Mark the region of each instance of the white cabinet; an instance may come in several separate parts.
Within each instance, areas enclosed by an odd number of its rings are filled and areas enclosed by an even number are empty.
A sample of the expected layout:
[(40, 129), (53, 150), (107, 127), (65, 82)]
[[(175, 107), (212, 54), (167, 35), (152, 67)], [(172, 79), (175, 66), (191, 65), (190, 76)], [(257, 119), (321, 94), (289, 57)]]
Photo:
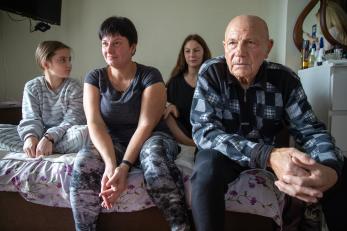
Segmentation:
[(347, 156), (347, 61), (337, 61), (333, 62), (326, 62), (321, 66), (314, 67), (297, 71), (309, 101), (314, 111), (319, 119), (326, 124), (328, 129), (336, 141), (337, 146), (342, 150), (345, 156)]

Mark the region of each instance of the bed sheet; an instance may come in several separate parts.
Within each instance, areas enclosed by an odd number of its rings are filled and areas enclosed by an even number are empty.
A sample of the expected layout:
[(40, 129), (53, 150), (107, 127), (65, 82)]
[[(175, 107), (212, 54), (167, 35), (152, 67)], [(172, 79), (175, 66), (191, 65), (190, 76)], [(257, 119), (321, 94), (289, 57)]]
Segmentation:
[[(74, 153), (62, 155), (58, 154), (45, 157), (29, 158), (23, 153), (18, 153), (3, 151), (0, 150), (0, 191), (6, 191), (19, 192), (27, 201), (50, 206), (61, 207), (70, 207), (69, 196), (69, 187), (75, 154)], [(274, 177), (271, 173), (261, 169), (252, 169), (241, 173), (240, 177), (229, 185), (228, 191), (225, 195), (226, 205), (226, 210), (239, 212), (250, 213), (273, 218), (276, 223), (281, 227), (282, 221), (281, 217), (284, 201), (284, 195), (277, 190), (273, 183)], [(128, 185), (127, 189), (120, 197), (113, 208), (109, 210), (102, 209), (102, 212), (129, 212), (142, 210), (151, 207), (155, 206), (146, 191), (141, 169), (134, 168), (129, 174)], [(194, 150), (190, 147), (182, 146), (182, 150), (176, 161), (176, 163), (180, 170), (184, 181), (187, 203), (189, 206), (191, 201), (190, 197), (191, 193), (190, 177), (192, 173), (193, 163), (193, 154)]]

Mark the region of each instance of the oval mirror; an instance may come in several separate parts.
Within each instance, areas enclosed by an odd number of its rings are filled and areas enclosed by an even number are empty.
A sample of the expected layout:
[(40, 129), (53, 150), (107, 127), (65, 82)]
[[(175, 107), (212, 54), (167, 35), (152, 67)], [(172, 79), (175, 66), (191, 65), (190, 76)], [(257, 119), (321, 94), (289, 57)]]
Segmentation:
[[(294, 42), (299, 51), (301, 51), (304, 36), (304, 32), (309, 32), (303, 30), (304, 21), (305, 21), (308, 15), (316, 15), (316, 13), (319, 17), (319, 26), (322, 34), (326, 41), (334, 47), (338, 47), (343, 49), (347, 51), (347, 0), (311, 0), (300, 14), (294, 27), (293, 36)], [(338, 20), (340, 22), (339, 25), (334, 25), (334, 20)], [(338, 34), (337, 31), (342, 31)], [(321, 13), (317, 13), (319, 11)]]

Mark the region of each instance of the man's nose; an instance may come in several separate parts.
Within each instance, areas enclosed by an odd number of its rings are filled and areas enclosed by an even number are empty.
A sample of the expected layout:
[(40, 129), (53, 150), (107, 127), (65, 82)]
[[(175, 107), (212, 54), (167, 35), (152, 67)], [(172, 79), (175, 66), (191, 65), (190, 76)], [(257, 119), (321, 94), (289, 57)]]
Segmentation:
[(236, 50), (236, 54), (239, 55), (240, 55), (244, 54), (244, 53), (246, 49), (245, 43), (241, 41), (237, 44)]

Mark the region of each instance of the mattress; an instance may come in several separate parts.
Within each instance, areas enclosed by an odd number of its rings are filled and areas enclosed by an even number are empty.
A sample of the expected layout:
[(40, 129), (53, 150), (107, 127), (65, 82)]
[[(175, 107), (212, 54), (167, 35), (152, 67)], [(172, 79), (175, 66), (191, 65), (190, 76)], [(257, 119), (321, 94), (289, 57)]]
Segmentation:
[[(0, 150), (0, 191), (18, 192), (25, 199), (30, 202), (50, 206), (70, 208), (69, 195), (69, 187), (75, 155), (75, 153), (65, 154), (56, 154), (48, 156), (35, 158), (29, 158), (23, 153), (17, 153)], [(225, 194), (226, 210), (231, 211), (249, 213), (255, 214), (272, 218), (280, 227), (282, 223), (282, 213), (284, 201), (284, 194), (278, 191), (273, 183), (274, 177), (272, 173), (261, 169), (253, 169), (242, 172), (239, 178), (233, 182), (229, 184), (228, 192)], [(155, 206), (146, 191), (143, 177), (142, 170), (137, 168), (133, 168), (128, 177), (128, 184), (127, 189), (119, 198), (111, 210), (102, 209), (102, 212), (127, 212), (138, 211)], [(184, 181), (187, 203), (190, 207), (191, 201), (190, 197), (191, 193), (190, 177), (192, 173), (193, 165), (193, 154), (194, 150), (190, 147), (182, 146), (182, 150), (176, 161), (176, 163), (181, 172)]]

